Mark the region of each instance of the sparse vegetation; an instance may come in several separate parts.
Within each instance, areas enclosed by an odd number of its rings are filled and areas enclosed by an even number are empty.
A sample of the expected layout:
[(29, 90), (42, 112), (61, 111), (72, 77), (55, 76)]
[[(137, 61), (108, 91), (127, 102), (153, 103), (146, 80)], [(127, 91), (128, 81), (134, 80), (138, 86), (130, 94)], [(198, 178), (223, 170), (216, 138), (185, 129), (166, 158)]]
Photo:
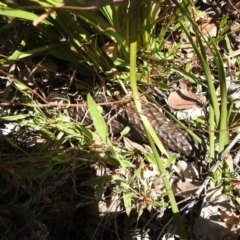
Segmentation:
[[(212, 16), (206, 6), (213, 10), (215, 5), (201, 1), (157, 1), (147, 0), (109, 1), (82, 1), (78, 0), (64, 1), (51, 0), (39, 1), (23, 0), (14, 2), (5, 0), (0, 3), (1, 80), (0, 101), (0, 142), (1, 196), (0, 223), (1, 237), (5, 239), (20, 239), (24, 237), (35, 239), (136, 239), (168, 239), (168, 233), (177, 239), (187, 239), (194, 235), (198, 240), (202, 234), (206, 237), (215, 239), (214, 231), (200, 233), (199, 224), (205, 200), (221, 209), (219, 215), (223, 223), (226, 217), (222, 212), (228, 210), (235, 213), (234, 223), (227, 223), (226, 230), (220, 230), (223, 236), (234, 237), (239, 234), (238, 223), (239, 195), (236, 191), (239, 178), (238, 161), (230, 158), (237, 156), (238, 142), (233, 143), (234, 150), (224, 151), (238, 133), (238, 116), (239, 62), (237, 45), (232, 36), (239, 33), (239, 19), (228, 12), (224, 3), (224, 11)], [(186, 131), (193, 147), (198, 144), (203, 149), (198, 155), (178, 154), (168, 151), (169, 147), (152, 125), (151, 117), (145, 115), (142, 106), (147, 102), (155, 103), (164, 113), (163, 118), (178, 125), (184, 136)], [(143, 126), (142, 135), (147, 137), (149, 146), (141, 145), (135, 139), (129, 140), (130, 125), (126, 124), (115, 134), (111, 120), (115, 118), (114, 111), (121, 116), (121, 109), (129, 103), (137, 114)], [(212, 196), (221, 193), (227, 200), (227, 209), (222, 210), (224, 200), (216, 205)], [(194, 212), (194, 219), (190, 219), (190, 209)], [(212, 186), (218, 189), (211, 196)], [(200, 195), (204, 187), (207, 196)], [(236, 2), (235, 8), (240, 9)], [(214, 26), (217, 30), (213, 33)]]

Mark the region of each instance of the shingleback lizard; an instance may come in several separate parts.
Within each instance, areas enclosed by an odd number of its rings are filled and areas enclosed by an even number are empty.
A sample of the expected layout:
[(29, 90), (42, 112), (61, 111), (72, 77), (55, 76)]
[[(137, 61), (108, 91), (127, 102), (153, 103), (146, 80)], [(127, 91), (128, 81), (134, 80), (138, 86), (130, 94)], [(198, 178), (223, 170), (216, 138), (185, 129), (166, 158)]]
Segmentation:
[[(179, 125), (168, 120), (155, 104), (147, 102), (142, 102), (142, 109), (143, 113), (147, 116), (155, 131), (163, 143), (166, 148), (180, 154), (191, 157), (197, 157), (203, 153), (203, 148), (183, 129)], [(139, 117), (134, 108), (129, 104), (121, 104), (119, 108), (119, 106), (110, 107), (108, 106), (104, 107), (105, 113), (107, 113), (104, 117), (106, 121), (109, 128), (109, 131), (115, 134), (119, 134), (126, 126), (130, 126), (130, 131), (126, 136), (137, 142), (144, 143), (148, 143), (147, 138), (144, 133), (144, 130)], [(80, 108), (77, 112), (78, 120), (82, 122), (82, 124), (87, 125), (92, 123), (91, 119), (85, 108)], [(71, 110), (69, 113), (71, 117), (76, 116)], [(104, 102), (98, 99), (97, 102)]]

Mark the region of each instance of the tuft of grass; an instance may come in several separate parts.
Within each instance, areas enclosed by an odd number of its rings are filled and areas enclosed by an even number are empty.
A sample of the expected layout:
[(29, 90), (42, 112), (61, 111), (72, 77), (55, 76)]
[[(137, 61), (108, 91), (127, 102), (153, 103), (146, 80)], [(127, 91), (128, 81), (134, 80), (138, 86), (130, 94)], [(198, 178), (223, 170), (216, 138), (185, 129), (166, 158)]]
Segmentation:
[[(208, 121), (209, 125), (208, 129), (209, 141), (209, 162), (211, 165), (215, 164), (220, 155), (229, 143), (229, 117), (230, 112), (227, 101), (226, 77), (225, 70), (222, 57), (218, 50), (217, 45), (219, 38), (215, 40), (209, 35), (208, 37), (209, 41), (204, 38), (197, 27), (190, 13), (187, 8), (183, 8), (177, 1), (174, 1), (183, 14), (184, 17), (190, 22), (196, 38), (196, 41), (194, 41), (189, 32), (184, 25), (183, 18), (178, 19), (182, 29), (188, 38), (201, 65), (205, 75), (207, 83), (207, 90), (209, 101), (209, 115)], [(211, 74), (211, 69), (208, 62), (207, 53), (207, 49), (210, 50), (211, 55), (213, 56), (214, 62), (217, 68), (218, 77), (220, 89), (220, 101), (216, 94), (216, 89)], [(213, 173), (214, 184), (218, 183), (224, 176), (223, 172), (228, 172), (228, 167), (225, 163), (216, 173)], [(230, 185), (229, 179), (228, 178), (226, 181), (229, 189)], [(215, 151), (215, 146), (218, 142), (218, 149), (219, 150)]]
[[(181, 48), (181, 40), (170, 51), (164, 52), (165, 43), (171, 36), (171, 31), (180, 30), (187, 36), (192, 46), (205, 75), (209, 100), (208, 126), (209, 148), (209, 162), (212, 166), (221, 153), (229, 142), (229, 121), (231, 110), (227, 103), (226, 75), (223, 64), (223, 60), (216, 46), (222, 36), (216, 39), (209, 38), (209, 43), (200, 33), (188, 8), (189, 1), (185, 0), (180, 4), (175, 0), (176, 8), (171, 8), (166, 1), (125, 1), (122, 6), (110, 5), (102, 7), (96, 11), (85, 11), (86, 4), (71, 0), (72, 8), (62, 1), (53, 0), (37, 1), (23, 0), (20, 6), (10, 2), (0, 3), (0, 15), (7, 17), (11, 21), (0, 28), (0, 33), (6, 33), (11, 28), (21, 29), (23, 33), (9, 55), (0, 60), (0, 66), (3, 72), (11, 81), (12, 87), (20, 96), (20, 105), (34, 108), (34, 114), (20, 114), (1, 116), (0, 120), (7, 122), (17, 122), (22, 131), (36, 132), (36, 136), (42, 141), (40, 145), (35, 145), (32, 153), (27, 152), (22, 146), (9, 137), (5, 140), (16, 150), (20, 151), (22, 155), (13, 156), (12, 159), (2, 160), (4, 167), (14, 166), (17, 175), (23, 178), (29, 178), (36, 180), (47, 177), (55, 178), (70, 172), (74, 173), (78, 169), (90, 164), (96, 164), (101, 174), (81, 182), (81, 186), (89, 186), (96, 190), (96, 202), (100, 202), (104, 196), (105, 186), (113, 182), (121, 189), (124, 206), (128, 216), (134, 208), (134, 203), (139, 203), (137, 207), (138, 217), (149, 204), (155, 207), (170, 206), (174, 215), (178, 228), (180, 239), (187, 239), (179, 210), (169, 180), (166, 169), (177, 159), (175, 155), (169, 155), (149, 122), (148, 118), (142, 114), (141, 107), (140, 92), (154, 85), (148, 80), (152, 77), (153, 68), (157, 66), (157, 75), (166, 76), (161, 70), (170, 66), (171, 71), (183, 75), (186, 79), (194, 84), (203, 86), (202, 82), (192, 74), (180, 68), (176, 55), (177, 51)], [(64, 112), (60, 112), (50, 106), (43, 108), (33, 95), (34, 90), (17, 76), (4, 72), (7, 67), (26, 59), (30, 59), (47, 55), (66, 61), (89, 66), (95, 71), (105, 89), (106, 94), (113, 95), (113, 90), (116, 86), (126, 93), (131, 89), (134, 105), (141, 119), (153, 153), (143, 154), (144, 158), (156, 167), (164, 184), (165, 190), (161, 196), (154, 198), (151, 194), (152, 190), (147, 181), (143, 181), (141, 174), (143, 169), (135, 165), (136, 157), (130, 150), (114, 145), (109, 137), (108, 128), (91, 94), (87, 91), (87, 104), (93, 123), (95, 131), (85, 127), (72, 119), (66, 114), (70, 101), (66, 96)], [(215, 87), (211, 74), (211, 69), (207, 60), (208, 50), (214, 58), (219, 78), (221, 97), (220, 102), (216, 94)], [(213, 185), (228, 173), (228, 167), (223, 164), (213, 176)], [(125, 176), (121, 176), (115, 172), (116, 168), (124, 169)], [(204, 144), (191, 130), (186, 129), (199, 143)], [(162, 89), (167, 91), (171, 88), (164, 83), (158, 83)], [(193, 31), (197, 41), (193, 41), (189, 28)], [(185, 128), (183, 124), (166, 111), (175, 121)], [(164, 194), (168, 197), (169, 203), (162, 200)], [(160, 157), (159, 151), (166, 156), (167, 160)], [(215, 152), (215, 144), (219, 143), (219, 148)], [(106, 171), (109, 165), (112, 169), (111, 173)], [(226, 181), (226, 190), (230, 183)], [(108, 52), (113, 49), (114, 55)]]

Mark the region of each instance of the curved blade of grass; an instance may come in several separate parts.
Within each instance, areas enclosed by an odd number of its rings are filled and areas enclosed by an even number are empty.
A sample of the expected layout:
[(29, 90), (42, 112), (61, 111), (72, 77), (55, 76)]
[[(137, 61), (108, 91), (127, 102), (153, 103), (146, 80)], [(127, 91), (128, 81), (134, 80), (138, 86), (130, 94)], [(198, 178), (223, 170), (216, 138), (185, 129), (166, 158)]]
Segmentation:
[(174, 2), (177, 6), (184, 16), (186, 16), (189, 21), (190, 22), (196, 37), (199, 48), (198, 48), (196, 44), (192, 38), (189, 32), (185, 27), (184, 24), (181, 19), (177, 19), (180, 24), (183, 31), (184, 31), (188, 38), (194, 50), (203, 69), (205, 77), (206, 77), (208, 88), (207, 87), (208, 92), (210, 109), (209, 114), (209, 131), (210, 153), (210, 158), (213, 159), (215, 158), (214, 146), (215, 138), (215, 129), (219, 126), (220, 118), (220, 111), (216, 93), (211, 75), (210, 68), (206, 58), (205, 49), (203, 45), (202, 41), (205, 41), (204, 38), (201, 38), (201, 35), (192, 18), (187, 8), (183, 8), (176, 0), (173, 0)]
[(99, 185), (103, 185), (105, 183), (112, 181), (119, 181), (126, 182), (125, 179), (122, 178), (117, 175), (109, 175), (107, 176), (99, 176), (95, 178), (85, 181), (80, 184), (82, 186), (91, 186), (93, 187)]
[(126, 181), (122, 178), (116, 175), (108, 175), (106, 176), (99, 176), (95, 178), (89, 180), (81, 183), (80, 185), (83, 186), (89, 186), (96, 187), (96, 202), (99, 202), (102, 198), (103, 193), (105, 189), (104, 188), (105, 184), (111, 181), (120, 182), (121, 184), (121, 182), (125, 183)]
[(129, 216), (131, 212), (132, 206), (132, 199), (133, 193), (130, 192), (129, 189), (127, 190), (123, 190), (123, 201), (126, 212), (127, 215)]
[(87, 97), (87, 102), (89, 110), (89, 112), (92, 118), (94, 126), (95, 126), (96, 130), (104, 143), (108, 146), (111, 147), (113, 147), (110, 140), (108, 136), (108, 129), (106, 124), (103, 118), (103, 117), (99, 111), (95, 102), (90, 94), (88, 94)]
[[(33, 21), (37, 19), (38, 17), (37, 15), (31, 12), (17, 9), (15, 9), (8, 7), (2, 3), (0, 1), (0, 15), (8, 16), (17, 18), (26, 20)], [(41, 22), (43, 23), (48, 24), (50, 23), (46, 20), (45, 20)]]
[(175, 67), (171, 67), (171, 69), (172, 71), (180, 74), (186, 79), (190, 82), (192, 83), (201, 84), (201, 83), (200, 79), (193, 74), (190, 73), (185, 71), (185, 70)]
[(168, 156), (168, 154), (157, 136), (150, 123), (147, 117), (142, 114), (141, 103), (137, 87), (136, 70), (137, 36), (136, 25), (137, 27), (136, 18), (137, 11), (133, 10), (137, 6), (130, 6), (129, 16), (130, 16), (132, 21), (130, 21), (131, 25), (130, 30), (131, 30), (130, 49), (130, 77), (131, 87), (135, 105), (141, 119), (145, 128), (145, 132), (148, 138), (153, 151), (154, 155), (156, 159), (157, 167), (161, 174), (168, 196), (176, 222), (180, 239), (187, 239), (186, 235), (178, 208), (168, 179), (161, 159), (160, 158), (157, 150), (152, 140), (152, 138), (159, 148), (161, 150)]
[[(219, 148), (218, 152), (221, 153), (229, 142), (229, 135), (227, 130), (229, 127), (229, 122), (228, 117), (229, 115), (227, 105), (227, 96), (226, 81), (225, 72), (222, 59), (214, 41), (209, 34), (208, 38), (210, 39), (210, 43), (206, 42), (205, 38), (201, 37), (200, 33), (187, 10), (182, 8), (177, 2), (178, 1), (174, 0), (175, 3), (181, 10), (191, 23), (199, 45), (201, 49), (198, 49), (196, 45), (192, 39), (190, 35), (184, 26), (181, 20), (179, 20), (180, 25), (181, 23), (182, 28), (188, 37), (199, 59), (204, 71), (207, 80), (208, 88), (208, 94), (210, 102), (209, 107), (209, 124), (210, 158), (211, 160), (215, 158), (214, 143), (215, 139), (214, 135), (215, 135), (214, 130), (216, 129), (220, 130), (218, 135), (219, 137)], [(215, 62), (217, 67), (220, 86), (221, 96), (221, 107), (219, 110), (218, 103), (216, 93), (214, 87), (213, 82), (210, 75), (210, 68), (206, 60), (206, 56), (204, 48), (202, 41), (204, 41), (213, 54)], [(230, 187), (229, 174), (228, 166), (222, 162), (220, 169), (214, 172), (212, 176), (214, 180), (211, 184), (216, 184), (224, 176), (224, 191), (228, 192)]]
[(18, 27), (16, 26), (20, 24), (19, 23), (18, 20), (14, 20), (10, 23), (7, 23), (4, 25), (0, 27), (0, 33), (4, 32), (15, 27)]
[(197, 55), (198, 59), (200, 62), (203, 68), (204, 74), (205, 75), (207, 80), (208, 88), (210, 99), (210, 103), (213, 107), (215, 115), (216, 126), (218, 126), (220, 118), (220, 114), (219, 105), (217, 99), (213, 82), (211, 75), (210, 68), (208, 63), (206, 60), (205, 51), (204, 46), (203, 46), (201, 37), (200, 37), (198, 29), (196, 29), (193, 27), (195, 31), (194, 31), (198, 39), (198, 43), (200, 46), (200, 50), (197, 46), (193, 40), (189, 32), (185, 27), (182, 21), (182, 20), (179, 19), (179, 23), (180, 23), (182, 28), (187, 36), (191, 44), (194, 49), (194, 51)]
[(24, 154), (29, 155), (26, 151), (21, 148), (11, 140), (12, 139), (8, 137), (6, 138), (5, 138), (8, 143), (13, 147), (23, 152)]
[[(225, 148), (228, 143), (229, 145), (229, 131), (227, 131), (229, 128), (229, 124), (227, 100), (227, 93), (226, 76), (222, 58), (218, 50), (216, 45), (211, 37), (210, 36), (211, 44), (213, 46), (214, 52), (214, 59), (217, 67), (218, 73), (218, 77), (220, 85), (221, 106), (220, 111), (221, 115), (219, 127), (219, 144), (218, 153), (220, 154)], [(217, 180), (224, 179), (224, 188), (223, 192), (226, 194), (230, 194), (230, 189), (231, 189), (230, 185), (231, 183), (230, 178), (231, 176), (229, 167), (225, 160), (224, 162), (223, 160), (222, 169), (222, 176), (221, 176), (215, 180)]]
[(103, 18), (98, 14), (94, 12), (75, 12), (76, 15), (81, 19), (85, 21), (93, 27), (99, 32), (99, 31), (101, 32), (112, 40), (120, 44), (125, 46), (126, 41), (125, 40), (116, 30), (113, 25), (111, 25)]
[[(70, 42), (65, 42), (61, 43), (49, 45), (46, 45), (42, 47), (37, 48), (29, 50), (25, 52), (21, 52), (21, 50), (19, 50), (23, 47), (21, 47), (17, 50), (10, 56), (6, 59), (1, 59), (0, 62), (1, 65), (5, 63), (11, 63), (11, 62), (16, 60), (25, 58), (30, 56), (35, 55), (39, 53), (46, 53), (50, 50), (56, 48), (62, 47), (70, 44), (68, 43)], [(23, 45), (25, 42), (26, 41), (22, 41)]]
[(218, 73), (218, 77), (220, 85), (221, 106), (220, 111), (221, 116), (220, 118), (219, 131), (220, 129), (219, 136), (219, 153), (221, 153), (229, 142), (229, 133), (227, 130), (229, 127), (228, 116), (227, 97), (226, 75), (222, 59), (222, 58), (217, 48), (217, 47), (212, 38), (210, 38), (211, 44), (213, 46), (214, 50), (214, 59), (217, 67)]
[(32, 115), (28, 114), (20, 114), (18, 115), (10, 116), (6, 116), (0, 117), (1, 120), (12, 122), (12, 121), (16, 121), (24, 119)]
[[(72, 52), (76, 57), (80, 57), (88, 61), (91, 60), (96, 68), (102, 70), (102, 69), (107, 70), (111, 69), (111, 63), (107, 57), (103, 52), (100, 45), (98, 43), (97, 38), (92, 34), (92, 30), (89, 24), (92, 24), (88, 22), (87, 28), (84, 20), (83, 20), (78, 16), (77, 22), (74, 18), (73, 20), (72, 16), (68, 12), (64, 11), (58, 11), (58, 19), (51, 19), (52, 22), (59, 27), (59, 33), (64, 32), (64, 35), (71, 39), (71, 46), (70, 53)], [(89, 15), (96, 14), (90, 12)], [(61, 19), (65, 19), (65, 21), (60, 21)]]
[[(41, 48), (36, 48), (20, 54), (19, 58), (23, 58), (39, 53), (49, 53), (56, 57), (75, 62), (79, 60), (83, 60), (86, 62), (93, 62), (97, 69), (104, 70), (108, 70), (112, 68), (111, 61), (107, 58), (102, 51), (101, 46), (98, 46), (97, 37), (92, 32), (92, 28), (85, 24), (86, 23), (82, 24), (83, 21), (74, 19), (71, 14), (67, 11), (59, 9), (57, 12), (57, 14), (53, 13), (48, 16), (48, 21), (44, 21), (36, 28), (29, 25), (28, 27), (31, 31), (30, 37), (32, 41), (40, 40), (44, 44), (46, 42), (45, 46)], [(57, 41), (63, 38), (70, 39), (72, 40), (60, 43), (63, 44), (69, 44), (70, 48), (67, 51), (63, 49), (57, 50), (62, 46), (55, 45)], [(48, 6), (48, 7), (56, 4), (56, 1), (47, 1), (42, 3), (42, 5)], [(92, 12), (86, 14), (94, 15), (106, 22), (104, 26), (108, 24), (104, 19), (97, 14)], [(28, 18), (24, 19), (27, 21), (36, 19), (39, 16), (35, 15), (35, 18)], [(109, 31), (109, 38), (112, 34)], [(65, 53), (60, 54), (58, 53), (62, 51)], [(96, 19), (97, 24), (99, 19)], [(18, 15), (14, 16), (20, 18)], [(87, 28), (91, 31), (89, 33)], [(26, 1), (26, 5), (29, 3)], [(60, 20), (64, 18), (64, 21)], [(45, 49), (47, 45), (48, 49)], [(16, 11), (19, 9), (15, 9)], [(23, 17), (26, 15), (22, 15)]]

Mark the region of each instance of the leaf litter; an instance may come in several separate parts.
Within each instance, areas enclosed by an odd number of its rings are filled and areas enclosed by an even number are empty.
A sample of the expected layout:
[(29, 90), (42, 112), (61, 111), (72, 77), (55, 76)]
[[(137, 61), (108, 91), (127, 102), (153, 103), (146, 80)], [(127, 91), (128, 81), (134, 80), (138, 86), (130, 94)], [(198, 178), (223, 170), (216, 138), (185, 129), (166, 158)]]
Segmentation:
[[(131, 239), (142, 236), (140, 229), (147, 229), (144, 236), (145, 239), (155, 236), (165, 227), (166, 220), (172, 215), (167, 212), (160, 196), (164, 191), (161, 179), (159, 181), (159, 174), (154, 167), (147, 165), (139, 156), (143, 146), (137, 146), (137, 143), (125, 143), (124, 147), (127, 146), (132, 152), (131, 154), (137, 159), (136, 168), (129, 171), (135, 172), (131, 174), (127, 170), (117, 169), (111, 169), (103, 160), (99, 158), (99, 164), (89, 167), (83, 169), (75, 170), (74, 166), (79, 158), (84, 159), (85, 152), (80, 152), (77, 154), (72, 151), (69, 158), (71, 161), (65, 166), (73, 170), (73, 175), (71, 180), (67, 178), (62, 186), (62, 190), (56, 187), (49, 191), (48, 186), (56, 186), (45, 181), (47, 178), (52, 180), (50, 175), (45, 175), (41, 182), (36, 182), (33, 188), (40, 195), (41, 190), (45, 189), (45, 197), (49, 194), (48, 206), (52, 217), (57, 219), (57, 223), (63, 227), (68, 225), (70, 231), (71, 227), (69, 223), (74, 222), (74, 228), (81, 226), (85, 226), (83, 233), (90, 239), (100, 239), (103, 232), (108, 231), (107, 237), (115, 230), (113, 222), (119, 223), (119, 230), (125, 229), (124, 236), (128, 236)], [(235, 208), (231, 205), (229, 195), (223, 194), (221, 188), (212, 189), (208, 188), (201, 199), (202, 203), (200, 213), (198, 217), (195, 216), (196, 223), (194, 227), (194, 233), (197, 239), (235, 239), (239, 232), (239, 217)], [(186, 199), (194, 194), (196, 189), (202, 182), (203, 177), (199, 170), (199, 166), (206, 169), (206, 165), (197, 163), (196, 165), (191, 163), (179, 160), (176, 164), (177, 168), (169, 168), (169, 178), (171, 178), (171, 171), (175, 170), (177, 176), (173, 182), (172, 187), (179, 199)], [(168, 96), (167, 101), (169, 106), (175, 110), (182, 114), (182, 120), (195, 119), (199, 117), (205, 117), (205, 112), (195, 113), (184, 112), (184, 111), (201, 110), (206, 103), (206, 98), (199, 99), (197, 94), (189, 86), (185, 88), (180, 83), (180, 89), (174, 89)], [(95, 188), (90, 190), (78, 185), (79, 183), (96, 176), (100, 175), (104, 177), (103, 172), (109, 177), (119, 175), (119, 179), (124, 176), (131, 184), (125, 186), (123, 181), (116, 185), (112, 182), (102, 187), (103, 191), (98, 193), (103, 200), (96, 205), (92, 205), (95, 193)], [(130, 198), (134, 203), (133, 211), (140, 212), (142, 208), (147, 206), (148, 211), (142, 211), (142, 215), (137, 218), (132, 215), (128, 218), (129, 213), (124, 215), (124, 208), (122, 207), (120, 187), (124, 186), (126, 190), (136, 191), (136, 183), (134, 177), (140, 181), (140, 185), (144, 190), (141, 194), (137, 193), (134, 198)], [(11, 178), (2, 176), (2, 181), (12, 187), (10, 196), (13, 197), (14, 190), (21, 189), (22, 194), (27, 198), (31, 196), (31, 192), (25, 193), (26, 185), (22, 181), (22, 177), (10, 168), (6, 172), (11, 173)], [(203, 33), (214, 37), (216, 33), (216, 23), (210, 23), (213, 18), (206, 17), (197, 22), (199, 28)], [(58, 101), (64, 99), (65, 96), (64, 87), (56, 84), (54, 90), (48, 92), (49, 101)], [(53, 73), (57, 70), (45, 66), (34, 73), (38, 74), (44, 69), (45, 74), (40, 74), (44, 83), (48, 83), (41, 88), (46, 88), (53, 83), (49, 77), (49, 72)], [(239, 4), (234, 1), (227, 1), (224, 6), (225, 10), (235, 18), (239, 13)], [(239, 85), (233, 81), (229, 86), (229, 99), (237, 104), (239, 97), (238, 93)], [(196, 59), (193, 59), (193, 50), (190, 45), (186, 43), (187, 48), (182, 47), (182, 55), (197, 65)], [(170, 232), (169, 236), (164, 233), (161, 239), (176, 239), (174, 225), (170, 223), (166, 230)], [(61, 212), (69, 211), (70, 216), (64, 221), (65, 225), (61, 222)], [(38, 205), (35, 205), (34, 211), (39, 207), (44, 211), (43, 203), (40, 197)], [(76, 224), (79, 219), (79, 215), (86, 219), (86, 223)], [(68, 190), (70, 185), (80, 198), (75, 199), (74, 194)], [(157, 224), (147, 222), (151, 216), (154, 220), (161, 218)], [(36, 164), (41, 164), (44, 158), (40, 154)], [(214, 5), (209, 4), (209, 1), (205, 1), (209, 7), (211, 11), (214, 11)], [(233, 189), (237, 192), (238, 181), (235, 181), (235, 186), (232, 182)], [(10, 127), (7, 132), (3, 127), (4, 132), (10, 135), (11, 129)], [(54, 143), (49, 140), (47, 142), (50, 146), (54, 146)], [(84, 161), (92, 161), (88, 155)], [(28, 214), (27, 210), (23, 210), (23, 216)], [(6, 100), (10, 97), (5, 95), (3, 99)], [(73, 198), (78, 204), (72, 204)], [(157, 212), (158, 216), (157, 218), (152, 217)], [(35, 76), (34, 81), (40, 82)], [(27, 73), (23, 78), (28, 79)], [(21, 212), (22, 210), (15, 210), (15, 212)], [(150, 154), (148, 149), (144, 151)], [(97, 154), (97, 158), (102, 156)], [(3, 196), (7, 197), (7, 192)], [(82, 206), (87, 206), (87, 208), (82, 208)], [(231, 167), (232, 172), (235, 169)], [(30, 218), (36, 218), (34, 215)], [(133, 179), (129, 178), (134, 175)], [(155, 200), (156, 206), (153, 205)], [(136, 228), (137, 223), (140, 225)], [(235, 43), (233, 47), (237, 47)], [(60, 93), (56, 92), (58, 89)]]

